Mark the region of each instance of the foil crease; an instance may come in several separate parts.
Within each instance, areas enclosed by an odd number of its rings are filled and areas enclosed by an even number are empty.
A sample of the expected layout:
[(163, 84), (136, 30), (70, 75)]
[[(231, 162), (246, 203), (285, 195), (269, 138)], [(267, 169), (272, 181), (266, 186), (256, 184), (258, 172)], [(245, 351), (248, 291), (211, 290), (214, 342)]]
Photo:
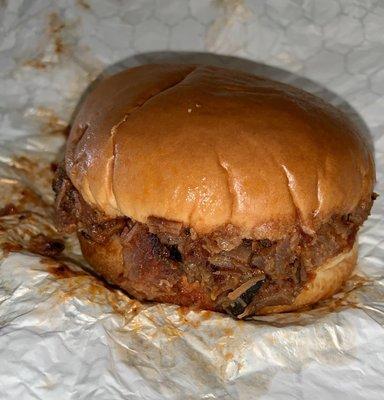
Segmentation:
[[(0, 3), (0, 399), (268, 399), (324, 399), (382, 399), (384, 391), (384, 272), (383, 212), (384, 134), (384, 37), (382, 32), (384, 9), (381, 2), (314, 1), (233, 1), (168, 0), (160, 3), (150, 0), (129, 2), (86, 0), (56, 2), (14, 0)], [(54, 169), (62, 157), (68, 127), (79, 100), (94, 79), (124, 67), (163, 60), (207, 63), (237, 68), (287, 82), (319, 95), (341, 108), (362, 127), (375, 151), (378, 182), (375, 191), (379, 194), (370, 217), (360, 232), (359, 263), (356, 273), (337, 296), (300, 312), (261, 317), (248, 321), (237, 321), (225, 315), (169, 305), (142, 304), (94, 276), (82, 257), (75, 237), (65, 238), (65, 251), (54, 259), (36, 254), (29, 243), (39, 235), (60, 240), (53, 223), (53, 194), (50, 186)]]

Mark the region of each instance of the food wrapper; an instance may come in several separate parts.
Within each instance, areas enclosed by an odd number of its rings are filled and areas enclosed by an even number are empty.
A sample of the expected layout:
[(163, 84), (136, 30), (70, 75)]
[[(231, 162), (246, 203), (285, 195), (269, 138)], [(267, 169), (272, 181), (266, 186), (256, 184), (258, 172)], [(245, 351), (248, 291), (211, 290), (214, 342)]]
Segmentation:
[[(378, 1), (312, 0), (305, 1), (153, 0), (108, 1), (87, 0), (51, 2), (47, 0), (2, 0), (0, 4), (0, 238), (1, 246), (0, 277), (0, 399), (7, 399), (282, 399), (382, 399), (384, 395), (384, 253), (383, 184), (384, 162), (384, 5)], [(334, 298), (302, 311), (238, 321), (221, 314), (161, 304), (142, 304), (97, 278), (82, 258), (76, 237), (65, 238), (65, 251), (57, 256), (62, 245), (53, 224), (53, 194), (50, 186), (53, 172), (63, 155), (65, 139), (72, 116), (82, 96), (96, 78), (128, 66), (161, 61), (208, 63), (236, 68), (290, 83), (323, 97), (348, 113), (362, 128), (375, 150), (378, 182), (375, 190), (380, 195), (360, 233), (360, 257), (356, 274)]]

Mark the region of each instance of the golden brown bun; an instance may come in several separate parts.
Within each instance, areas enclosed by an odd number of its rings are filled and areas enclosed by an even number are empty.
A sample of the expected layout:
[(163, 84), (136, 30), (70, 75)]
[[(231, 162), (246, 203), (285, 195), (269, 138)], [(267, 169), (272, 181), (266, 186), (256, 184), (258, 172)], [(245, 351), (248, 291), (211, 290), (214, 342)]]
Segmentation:
[(348, 252), (340, 254), (327, 262), (316, 269), (314, 278), (306, 284), (305, 288), (301, 292), (296, 298), (294, 302), (290, 305), (285, 305), (265, 307), (258, 311), (258, 315), (277, 313), (297, 310), (305, 306), (314, 304), (323, 299), (328, 298), (340, 290), (343, 285), (350, 276), (355, 268), (358, 254), (357, 245), (357, 239), (353, 248)]
[(360, 201), (370, 198), (374, 182), (374, 168), (372, 156), (358, 129), (336, 109), (320, 99), (293, 87), (240, 72), (208, 66), (166, 65), (147, 65), (127, 70), (102, 81), (86, 99), (72, 127), (66, 153), (66, 169), (71, 180), (87, 202), (111, 216), (127, 216), (144, 224), (150, 215), (178, 221), (204, 235), (228, 224), (239, 227), (242, 237), (278, 239), (298, 224), (306, 233), (312, 233), (318, 225), (334, 214), (346, 214), (352, 211)]

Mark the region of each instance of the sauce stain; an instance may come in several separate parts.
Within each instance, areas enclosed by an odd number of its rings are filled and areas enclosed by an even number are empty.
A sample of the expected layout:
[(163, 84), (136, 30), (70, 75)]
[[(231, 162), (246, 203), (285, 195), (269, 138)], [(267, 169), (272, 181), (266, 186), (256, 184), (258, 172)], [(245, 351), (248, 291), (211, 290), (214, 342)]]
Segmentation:
[(0, 217), (17, 214), (18, 213), (18, 209), (17, 208), (14, 204), (10, 203), (9, 203), (0, 209)]
[(66, 264), (62, 262), (58, 262), (48, 258), (46, 259), (42, 259), (40, 262), (41, 264), (46, 266), (49, 273), (57, 279), (65, 279), (72, 278), (80, 276), (84, 276), (88, 275), (84, 272), (77, 271), (73, 270)]
[(29, 241), (27, 245), (27, 250), (33, 253), (45, 256), (53, 257), (57, 257), (62, 253), (65, 248), (64, 242), (60, 239), (54, 238), (49, 237), (41, 233), (32, 236)]
[[(12, 201), (18, 208), (20, 212), (21, 212), (32, 206), (43, 208), (40, 213), (49, 214), (53, 206), (53, 192), (51, 188), (53, 177), (54, 175), (50, 163), (39, 160), (37, 158), (27, 157), (23, 155), (12, 157), (10, 164), (17, 174), (19, 181), (16, 185), (13, 185)], [(29, 182), (33, 183), (33, 186), (29, 186)], [(51, 216), (48, 220), (52, 220)]]
[(70, 30), (73, 26), (67, 26), (65, 22), (60, 17), (58, 13), (52, 12), (47, 17), (46, 27), (45, 29), (46, 49), (52, 49), (55, 57), (52, 57), (49, 53), (49, 57), (44, 57), (45, 49), (35, 49), (39, 56), (24, 61), (22, 65), (28, 67), (43, 71), (49, 67), (55, 65), (62, 55), (69, 52), (70, 48), (69, 44), (63, 40), (63, 32), (65, 29)]
[(29, 237), (29, 240), (23, 241), (22, 242), (22, 238), (15, 238), (21, 241), (13, 241), (13, 242), (5, 240), (0, 246), (3, 251), (3, 255), (7, 256), (10, 252), (19, 252), (24, 250), (34, 254), (50, 257), (56, 257), (61, 254), (65, 247), (64, 243), (61, 239), (51, 238), (41, 233)]
[(41, 60), (37, 59), (29, 59), (23, 62), (23, 66), (30, 67), (39, 70), (45, 70), (47, 67), (47, 63)]
[(232, 328), (224, 328), (223, 331), (223, 335), (227, 337), (235, 335), (234, 334), (234, 329)]
[(6, 256), (7, 256), (12, 252), (18, 252), (24, 249), (23, 248), (20, 244), (17, 243), (5, 242), (1, 244), (1, 247), (3, 251), (3, 255)]
[(32, 115), (41, 123), (40, 133), (48, 135), (63, 135), (64, 137), (68, 137), (70, 129), (68, 123), (59, 117), (57, 115), (52, 109), (45, 107), (40, 106), (34, 110)]
[[(143, 309), (142, 304), (138, 301), (130, 298), (104, 281), (83, 270), (75, 270), (62, 261), (49, 258), (42, 259), (40, 263), (46, 267), (46, 271), (52, 275), (60, 284), (61, 290), (57, 290), (57, 300), (60, 302), (66, 302), (74, 298), (78, 298), (82, 301), (92, 304), (111, 307), (111, 312), (123, 318), (124, 325), (130, 322), (131, 324), (130, 328), (134, 329), (135, 325), (132, 321)], [(142, 324), (138, 323), (135, 329), (139, 332), (143, 327)], [(45, 290), (43, 286), (42, 291)]]
[(65, 51), (65, 47), (63, 43), (63, 41), (60, 35), (62, 31), (65, 27), (65, 23), (62, 21), (57, 13), (51, 13), (48, 17), (48, 27), (47, 31), (48, 35), (52, 36), (54, 44), (55, 51), (57, 54), (61, 54)]
[(82, 8), (86, 10), (90, 10), (91, 9), (90, 5), (85, 1), (87, 0), (77, 0), (77, 4)]
[(208, 310), (204, 310), (200, 312), (202, 313), (201, 314), (200, 316), (202, 320), (208, 320), (212, 318), (213, 314), (213, 312)]
[(203, 322), (211, 319), (215, 313), (211, 311), (207, 310), (200, 310), (196, 308), (192, 307), (179, 306), (176, 308), (176, 312), (179, 318), (179, 323), (187, 327), (191, 327), (195, 329), (199, 328)]

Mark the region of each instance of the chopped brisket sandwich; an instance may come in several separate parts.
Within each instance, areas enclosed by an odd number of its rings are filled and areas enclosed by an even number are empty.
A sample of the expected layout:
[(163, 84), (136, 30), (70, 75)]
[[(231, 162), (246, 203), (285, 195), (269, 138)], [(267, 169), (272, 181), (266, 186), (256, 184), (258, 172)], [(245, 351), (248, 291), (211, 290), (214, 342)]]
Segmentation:
[(239, 318), (255, 315), (294, 310), (333, 295), (351, 274), (356, 263), (358, 230), (369, 214), (374, 197), (373, 188), (375, 177), (373, 157), (369, 147), (359, 129), (339, 111), (319, 98), (291, 86), (241, 72), (208, 66), (163, 64), (141, 66), (124, 71), (101, 81), (84, 101), (73, 124), (67, 144), (65, 162), (57, 171), (53, 186), (56, 193), (56, 224), (63, 234), (77, 232), (84, 256), (97, 273), (138, 299), (172, 303), (228, 313)]

